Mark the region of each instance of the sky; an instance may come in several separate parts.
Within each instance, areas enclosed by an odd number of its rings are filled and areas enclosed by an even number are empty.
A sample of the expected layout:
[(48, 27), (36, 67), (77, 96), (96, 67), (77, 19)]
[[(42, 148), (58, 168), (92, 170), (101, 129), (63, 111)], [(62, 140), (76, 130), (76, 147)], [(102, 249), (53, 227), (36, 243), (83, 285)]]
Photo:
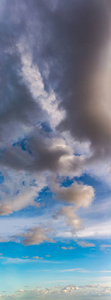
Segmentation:
[(12, 299), (19, 300), (52, 300), (56, 299), (67, 300), (94, 300), (111, 300), (111, 89), (110, 85), (111, 71), (111, 0), (0, 0), (0, 111), (0, 300)]

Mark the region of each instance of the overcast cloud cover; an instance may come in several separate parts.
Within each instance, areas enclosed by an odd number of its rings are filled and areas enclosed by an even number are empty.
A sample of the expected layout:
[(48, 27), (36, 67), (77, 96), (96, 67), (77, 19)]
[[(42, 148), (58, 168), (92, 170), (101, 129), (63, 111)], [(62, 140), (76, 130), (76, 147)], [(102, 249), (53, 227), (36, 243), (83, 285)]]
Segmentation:
[[(52, 299), (56, 296), (67, 297), (75, 295), (75, 299), (91, 299), (99, 296), (101, 300), (105, 297), (110, 297), (111, 291), (105, 276), (101, 277), (97, 276), (96, 284), (100, 284), (103, 277), (104, 286), (90, 285), (81, 276), (76, 286), (75, 277), (56, 277), (53, 266), (47, 276), (49, 285), (43, 286), (38, 290), (33, 262), (34, 258), (41, 258), (41, 274), (40, 281), (44, 283), (43, 275), (46, 263), (48, 271), (54, 262), (60, 264), (64, 261), (64, 270), (86, 269), (90, 274), (92, 283), (95, 275), (91, 275), (96, 267), (95, 272), (106, 271), (107, 278), (111, 271), (110, 257), (111, 245), (111, 162), (111, 89), (110, 85), (111, 71), (111, 0), (105, 0), (14, 0), (0, 0), (0, 120), (0, 236), (1, 256), (0, 263), (3, 276), (1, 284), (8, 295), (0, 289), (1, 299), (40, 299), (44, 296)], [(8, 284), (8, 275), (12, 269), (5, 270), (5, 263), (10, 262), (12, 268), (15, 261), (20, 262), (23, 257), (27, 258), (25, 263), (32, 279), (30, 285), (26, 268), (14, 267), (13, 274)], [(63, 280), (63, 287), (50, 286), (51, 279), (58, 284)], [(26, 277), (23, 286), (20, 277), (22, 270)], [(24, 289), (28, 281), (28, 289)], [(72, 268), (67, 267), (71, 262)], [(16, 279), (13, 280), (14, 273)]]

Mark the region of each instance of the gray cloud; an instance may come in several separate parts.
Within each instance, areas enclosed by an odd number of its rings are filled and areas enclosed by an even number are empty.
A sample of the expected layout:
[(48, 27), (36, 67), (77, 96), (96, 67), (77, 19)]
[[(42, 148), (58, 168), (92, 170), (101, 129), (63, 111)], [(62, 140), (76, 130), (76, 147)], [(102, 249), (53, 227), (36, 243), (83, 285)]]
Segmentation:
[[(91, 150), (93, 153), (93, 160), (98, 158), (110, 156), (111, 145), (110, 141), (111, 137), (111, 120), (109, 110), (110, 112), (110, 89), (108, 81), (110, 82), (110, 75), (108, 55), (110, 55), (109, 51), (110, 31), (110, 20), (109, 5), (107, 1), (85, 1), (59, 1), (54, 10), (53, 10), (47, 5), (45, 6), (43, 1), (44, 10), (46, 11), (45, 18), (46, 36), (40, 39), (40, 48), (41, 52), (40, 59), (40, 70), (44, 80), (46, 88), (52, 87), (56, 93), (59, 103), (60, 109), (65, 109), (66, 113), (66, 118), (59, 124), (58, 129), (62, 131), (69, 130), (74, 138), (80, 141), (89, 141), (91, 144)], [(37, 63), (37, 57), (35, 51), (37, 47), (33, 48), (34, 62)], [(46, 64), (48, 67), (48, 74), (46, 79), (46, 77)], [(44, 14), (39, 15), (43, 18)], [(44, 30), (44, 27), (40, 30)], [(88, 162), (91, 162), (91, 158)]]
[(55, 171), (59, 170), (60, 166), (59, 161), (60, 158), (65, 155), (69, 153), (67, 147), (65, 147), (56, 143), (53, 143), (51, 138), (46, 138), (44, 135), (36, 134), (32, 132), (32, 136), (28, 136), (28, 139), (25, 146), (26, 147), (25, 152), (22, 148), (21, 146), (22, 140), (19, 145), (17, 144), (14, 146), (10, 146), (9, 148), (5, 149), (1, 152), (0, 163), (3, 166), (11, 168), (17, 170), (23, 170), (31, 172), (34, 171), (45, 171), (43, 170)]

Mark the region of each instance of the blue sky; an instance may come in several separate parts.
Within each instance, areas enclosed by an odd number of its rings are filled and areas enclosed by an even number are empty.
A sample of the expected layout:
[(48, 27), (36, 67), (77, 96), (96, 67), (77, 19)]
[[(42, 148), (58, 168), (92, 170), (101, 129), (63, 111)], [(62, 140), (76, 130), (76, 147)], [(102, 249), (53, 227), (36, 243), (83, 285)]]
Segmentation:
[(87, 300), (98, 299), (103, 300), (110, 299), (111, 295), (111, 162), (111, 94), (110, 86), (111, 68), (110, 64), (111, 58), (111, 34), (110, 30), (111, 22), (111, 7), (109, 1), (101, 0), (46, 0), (0, 0), (0, 7), (1, 65), (0, 74), (1, 85), (0, 96), (0, 298), (4, 300), (13, 299), (52, 300), (56, 298), (64, 299)]

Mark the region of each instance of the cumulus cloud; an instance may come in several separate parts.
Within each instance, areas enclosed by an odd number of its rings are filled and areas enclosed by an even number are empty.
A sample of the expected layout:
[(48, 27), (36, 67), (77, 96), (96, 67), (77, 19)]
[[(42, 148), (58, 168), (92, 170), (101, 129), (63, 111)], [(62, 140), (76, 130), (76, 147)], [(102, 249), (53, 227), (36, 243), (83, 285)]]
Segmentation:
[(28, 230), (28, 231), (24, 233), (20, 233), (17, 235), (13, 237), (12, 236), (12, 240), (18, 241), (19, 236), (21, 239), (22, 237), (22, 242), (25, 246), (34, 245), (38, 245), (45, 242), (45, 241), (48, 242), (54, 243), (53, 242), (52, 238), (48, 237), (49, 233), (50, 235), (50, 230), (45, 230), (44, 228), (40, 227), (35, 227)]
[(62, 246), (61, 248), (64, 250), (72, 250), (76, 248), (70, 246), (68, 247)]
[(81, 184), (79, 184), (76, 182), (75, 182), (69, 187), (61, 187), (56, 184), (57, 183), (52, 184), (52, 188), (56, 196), (55, 196), (57, 200), (65, 202), (69, 204), (74, 204), (76, 208), (76, 209), (80, 207), (88, 207), (90, 205), (94, 198), (94, 190), (92, 186), (85, 185)]
[(76, 183), (75, 181), (71, 186), (67, 187), (61, 186), (60, 187), (57, 183), (53, 182), (52, 182), (51, 186), (57, 200), (71, 205), (67, 206), (63, 206), (58, 213), (59, 216), (59, 214), (65, 216), (65, 218), (67, 225), (73, 227), (76, 232), (82, 228), (82, 221), (75, 213), (75, 211), (81, 207), (85, 208), (89, 207), (92, 202), (94, 198), (94, 190), (92, 186), (85, 185)]
[(78, 242), (76, 243), (83, 248), (86, 248), (95, 247), (95, 244), (94, 243), (90, 243), (83, 241)]

